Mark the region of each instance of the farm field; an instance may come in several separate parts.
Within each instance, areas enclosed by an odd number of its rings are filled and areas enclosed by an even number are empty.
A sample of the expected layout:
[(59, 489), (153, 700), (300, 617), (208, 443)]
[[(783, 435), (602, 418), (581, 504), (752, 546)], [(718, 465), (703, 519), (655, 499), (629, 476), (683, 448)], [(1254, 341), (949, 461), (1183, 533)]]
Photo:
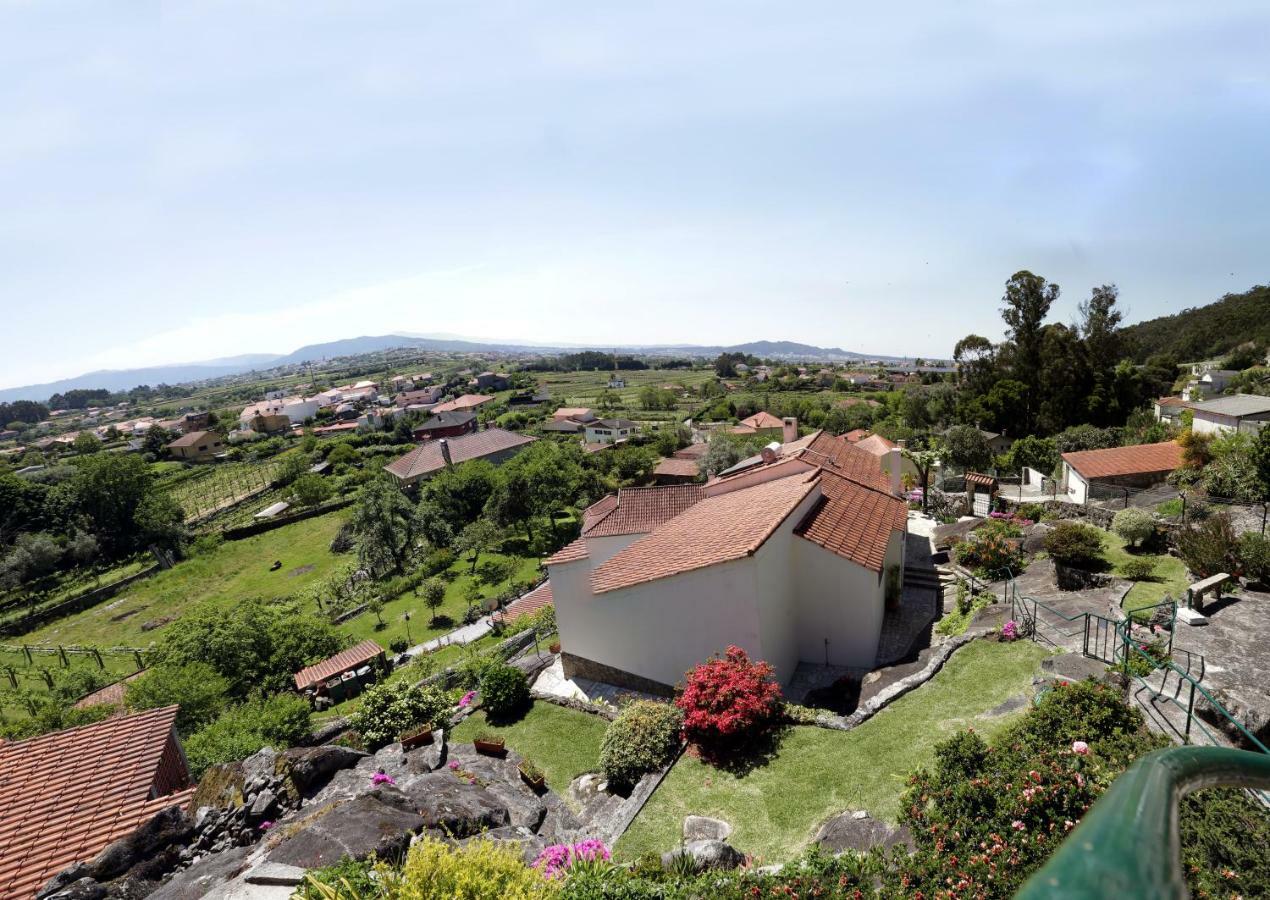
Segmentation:
[[(613, 412), (641, 421), (672, 421), (684, 419), (699, 402), (680, 401), (676, 410), (649, 411), (640, 408), (639, 393), (643, 387), (678, 383), (690, 388), (714, 379), (713, 370), (672, 370), (638, 370), (621, 372), (627, 386), (610, 391), (620, 399), (621, 407)], [(609, 391), (607, 384), (611, 373), (606, 371), (580, 371), (576, 372), (534, 372), (541, 390), (549, 393), (554, 401), (563, 406), (583, 406), (598, 409), (600, 395)]]
[(231, 505), (240, 499), (267, 488), (280, 474), (288, 456), (299, 451), (291, 450), (258, 462), (227, 462), (201, 465), (167, 477), (171, 484), (167, 492), (184, 509), (188, 522), (206, 516), (214, 511)]
[(7, 621), (100, 587), (107, 586), (139, 572), (154, 564), (154, 558), (148, 554), (143, 554), (107, 569), (98, 571), (79, 569), (60, 574), (33, 588), (29, 584), (11, 590), (0, 596), (0, 622)]
[[(204, 601), (229, 605), (246, 596), (273, 599), (298, 594), (324, 578), (343, 559), (329, 551), (329, 544), (344, 518), (337, 512), (299, 522), (239, 541), (228, 542), (132, 586), (115, 599), (77, 615), (50, 624), (17, 640), (34, 644), (76, 644), (90, 646), (146, 646), (161, 634), (163, 625)], [(278, 571), (269, 571), (275, 559), (284, 563)]]

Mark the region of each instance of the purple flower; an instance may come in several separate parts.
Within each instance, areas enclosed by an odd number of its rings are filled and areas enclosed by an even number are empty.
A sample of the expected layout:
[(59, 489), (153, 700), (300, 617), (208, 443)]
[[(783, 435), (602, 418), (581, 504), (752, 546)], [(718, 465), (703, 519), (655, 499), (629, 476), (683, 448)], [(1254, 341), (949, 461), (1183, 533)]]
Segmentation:
[(271, 820), (267, 820), (262, 822), (258, 826), (261, 831), (267, 831), (274, 827), (275, 823)]
[(1072, 743), (1071, 748), (1074, 753), (1080, 755), (1088, 755), (1090, 751), (1087, 743), (1083, 741), (1077, 740)]
[(392, 777), (382, 772), (376, 772), (372, 777), (372, 784), (377, 786), (379, 785), (386, 784), (395, 786), (396, 782)]
[(572, 845), (564, 844), (551, 845), (542, 850), (533, 864), (533, 868), (538, 869), (545, 878), (553, 879), (561, 875), (577, 860), (591, 861), (597, 859), (608, 861), (611, 857), (611, 853), (604, 843), (597, 839), (588, 839)]
[(470, 690), (464, 694), (458, 703), (459, 708), (466, 708), (471, 704), (476, 694), (476, 690)]
[(459, 763), (456, 761), (450, 761), (447, 766), (453, 771), (457, 771), (459, 768)]

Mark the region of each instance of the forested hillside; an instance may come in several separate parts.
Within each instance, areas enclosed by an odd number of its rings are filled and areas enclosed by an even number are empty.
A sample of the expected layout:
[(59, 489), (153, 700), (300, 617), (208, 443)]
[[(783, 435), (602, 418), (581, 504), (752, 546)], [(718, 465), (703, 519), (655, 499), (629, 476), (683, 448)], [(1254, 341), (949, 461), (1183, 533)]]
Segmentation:
[(1143, 362), (1150, 356), (1160, 353), (1172, 354), (1180, 361), (1199, 360), (1222, 355), (1243, 342), (1254, 341), (1263, 346), (1270, 344), (1270, 285), (1259, 285), (1244, 293), (1227, 295), (1215, 303), (1125, 327), (1122, 332), (1136, 361)]

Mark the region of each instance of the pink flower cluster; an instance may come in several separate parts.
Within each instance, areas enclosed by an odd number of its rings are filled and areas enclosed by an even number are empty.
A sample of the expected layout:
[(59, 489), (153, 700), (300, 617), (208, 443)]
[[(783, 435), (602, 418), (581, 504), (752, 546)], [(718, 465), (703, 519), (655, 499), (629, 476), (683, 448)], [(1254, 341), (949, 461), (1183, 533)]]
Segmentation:
[(1001, 637), (1008, 641), (1014, 641), (1018, 636), (1018, 623), (1012, 619), (1004, 623), (1001, 629)]
[(1072, 752), (1078, 755), (1089, 755), (1090, 749), (1087, 743), (1083, 741), (1077, 740), (1072, 743), (1071, 748)]
[(381, 771), (373, 774), (372, 779), (372, 784), (376, 786), (386, 784), (394, 787), (396, 783), (392, 777)]
[(597, 839), (588, 839), (574, 844), (557, 844), (546, 847), (540, 853), (533, 864), (533, 868), (538, 869), (546, 879), (554, 879), (562, 876), (573, 863), (580, 860), (592, 861), (598, 859), (610, 861), (611, 853), (604, 843)]
[(458, 702), (458, 707), (462, 709), (468, 707), (473, 701), (476, 694), (476, 690), (468, 690), (461, 698)]

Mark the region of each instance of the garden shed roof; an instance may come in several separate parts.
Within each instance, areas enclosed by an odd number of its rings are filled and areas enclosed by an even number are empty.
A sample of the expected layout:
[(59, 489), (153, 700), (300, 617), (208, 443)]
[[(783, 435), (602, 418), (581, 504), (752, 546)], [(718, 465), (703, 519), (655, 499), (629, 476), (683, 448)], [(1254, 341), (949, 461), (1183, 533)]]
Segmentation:
[(356, 645), (314, 665), (306, 667), (295, 674), (294, 678), (297, 689), (302, 691), (315, 686), (333, 677), (361, 666), (385, 654), (384, 648), (372, 639), (366, 639)]
[(1174, 441), (1158, 443), (1064, 453), (1061, 458), (1084, 479), (1094, 479), (1133, 475), (1171, 472), (1181, 466), (1183, 459), (1182, 448)]

